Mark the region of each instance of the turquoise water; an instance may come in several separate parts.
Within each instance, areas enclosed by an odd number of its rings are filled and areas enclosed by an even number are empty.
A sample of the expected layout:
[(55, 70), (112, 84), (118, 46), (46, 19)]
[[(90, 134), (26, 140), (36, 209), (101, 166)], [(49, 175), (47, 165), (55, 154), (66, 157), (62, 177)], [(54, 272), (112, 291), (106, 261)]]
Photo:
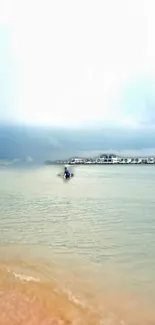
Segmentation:
[[(81, 166), (75, 168), (75, 177), (67, 183), (55, 175), (60, 172), (60, 168), (51, 166), (39, 168), (15, 170), (8, 169), (0, 171), (0, 252), (0, 256), (3, 266), (13, 267), (14, 272), (20, 274), (27, 271), (29, 276), (33, 275), (50, 279), (57, 279), (59, 283), (70, 291), (74, 297), (87, 295), (88, 303), (94, 304), (94, 310), (96, 310), (95, 303), (109, 296), (107, 311), (101, 310), (102, 302), (95, 323), (99, 324), (98, 318), (103, 320), (106, 313), (105, 324), (155, 324), (155, 314), (153, 310), (155, 302), (155, 279), (154, 275), (155, 263), (155, 166)], [(21, 261), (27, 261), (26, 271), (22, 269)], [(128, 312), (126, 311), (124, 316), (124, 304), (128, 305)], [(139, 311), (146, 309), (145, 316)], [(35, 259), (35, 268), (31, 266)], [(91, 324), (89, 317), (86, 324)], [(137, 305), (132, 307), (136, 300)], [(113, 320), (109, 317), (117, 317)]]

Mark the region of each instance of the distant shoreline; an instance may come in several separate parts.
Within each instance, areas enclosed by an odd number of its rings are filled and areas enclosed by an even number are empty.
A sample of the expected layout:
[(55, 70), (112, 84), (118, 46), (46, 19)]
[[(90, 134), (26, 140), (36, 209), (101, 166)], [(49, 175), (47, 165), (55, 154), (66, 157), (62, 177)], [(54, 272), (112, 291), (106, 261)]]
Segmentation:
[(136, 166), (143, 165), (141, 166), (148, 165), (146, 166), (150, 165), (149, 166), (151, 165), (155, 165), (155, 163), (136, 163), (138, 164), (134, 163), (136, 164), (132, 163), (122, 163), (124, 164), (118, 163), (111, 163), (95, 164), (77, 164), (61, 163), (53, 163), (49, 164), (45, 164), (43, 165), (50, 166), (62, 166), (66, 165), (73, 166), (88, 166), (86, 167), (91, 166), (124, 166), (122, 165), (127, 166), (127, 165), (129, 166), (138, 165)]
[(155, 164), (155, 157), (119, 157), (114, 154), (103, 154), (98, 157), (90, 158), (80, 158), (82, 157), (75, 158), (65, 159), (67, 160), (61, 159), (53, 161), (49, 160), (48, 160), (43, 163), (46, 165), (66, 165), (64, 164), (71, 165), (146, 165)]
[(125, 163), (127, 162), (123, 163), (92, 163), (86, 164), (88, 163), (82, 163), (84, 164), (80, 163), (72, 164), (68, 162), (56, 163), (58, 162), (46, 163), (45, 161), (44, 165), (49, 166), (62, 166), (66, 165), (73, 166), (112, 166), (116, 165), (118, 166), (122, 165), (120, 166), (126, 165), (124, 166), (128, 165), (130, 166), (135, 165), (133, 166), (138, 165), (138, 166), (141, 165), (155, 165), (155, 162), (151, 162), (143, 163), (144, 162), (138, 163)]

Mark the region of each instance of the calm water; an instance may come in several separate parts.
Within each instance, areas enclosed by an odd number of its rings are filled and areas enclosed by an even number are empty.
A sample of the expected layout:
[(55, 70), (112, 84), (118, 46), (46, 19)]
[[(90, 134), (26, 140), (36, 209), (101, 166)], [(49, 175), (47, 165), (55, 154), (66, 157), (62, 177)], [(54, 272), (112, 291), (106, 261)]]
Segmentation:
[(40, 325), (61, 324), (96, 325), (100, 324), (109, 325), (155, 325), (155, 279), (154, 275), (155, 265), (155, 166), (83, 166), (75, 168), (76, 177), (69, 182), (65, 182), (56, 176), (60, 170), (56, 167), (47, 167), (23, 170), (0, 170), (0, 324)]

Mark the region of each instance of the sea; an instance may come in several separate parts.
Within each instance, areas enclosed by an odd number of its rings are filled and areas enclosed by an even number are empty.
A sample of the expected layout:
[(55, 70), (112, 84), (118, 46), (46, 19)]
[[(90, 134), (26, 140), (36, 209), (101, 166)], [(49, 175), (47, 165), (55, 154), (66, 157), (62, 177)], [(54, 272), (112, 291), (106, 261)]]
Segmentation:
[(69, 181), (65, 181), (56, 175), (61, 171), (59, 166), (44, 166), (16, 168), (7, 167), (0, 170), (0, 325), (155, 325), (155, 178), (155, 165), (96, 166), (77, 166), (74, 170), (75, 176)]

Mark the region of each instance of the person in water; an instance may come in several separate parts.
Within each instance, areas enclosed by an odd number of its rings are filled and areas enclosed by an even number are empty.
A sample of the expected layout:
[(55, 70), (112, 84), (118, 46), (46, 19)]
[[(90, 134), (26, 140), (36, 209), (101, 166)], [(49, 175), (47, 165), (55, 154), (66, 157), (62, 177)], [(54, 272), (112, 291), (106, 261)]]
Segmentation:
[(68, 169), (67, 168), (66, 166), (64, 169), (64, 177), (67, 179), (69, 179), (71, 175)]

